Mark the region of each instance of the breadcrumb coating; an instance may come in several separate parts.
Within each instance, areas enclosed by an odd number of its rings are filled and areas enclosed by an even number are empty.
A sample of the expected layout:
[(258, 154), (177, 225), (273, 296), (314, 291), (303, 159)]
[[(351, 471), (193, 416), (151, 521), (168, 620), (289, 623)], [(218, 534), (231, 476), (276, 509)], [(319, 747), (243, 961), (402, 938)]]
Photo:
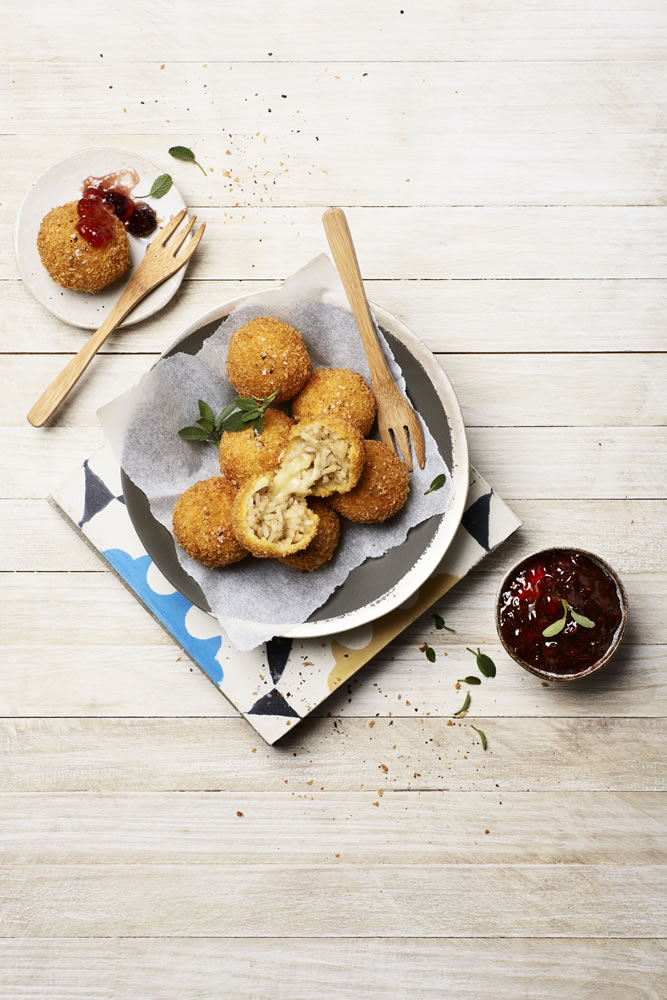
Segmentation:
[(307, 506), (319, 516), (319, 523), (315, 537), (305, 549), (292, 555), (285, 556), (278, 561), (292, 568), (306, 572), (311, 572), (317, 569), (331, 559), (338, 545), (340, 534), (340, 520), (338, 515), (325, 501), (315, 498), (310, 498)]
[(292, 402), (292, 413), (295, 419), (300, 421), (311, 417), (326, 416), (340, 417), (349, 421), (365, 436), (369, 433), (376, 415), (376, 401), (373, 393), (364, 379), (358, 372), (348, 369), (319, 368), (314, 370), (304, 386)]
[(129, 267), (129, 240), (125, 229), (120, 220), (110, 214), (114, 224), (114, 236), (111, 242), (101, 247), (93, 247), (77, 232), (76, 225), (80, 221), (76, 201), (51, 209), (42, 221), (37, 239), (37, 247), (42, 261), (51, 278), (64, 288), (89, 293), (96, 293), (123, 275)]
[(282, 411), (270, 406), (266, 412), (263, 430), (256, 437), (252, 427), (239, 431), (224, 433), (221, 438), (219, 456), (221, 472), (229, 479), (240, 484), (251, 476), (274, 469), (286, 444), (292, 423), (291, 418)]
[(252, 320), (234, 332), (229, 343), (226, 362), (228, 379), (240, 395), (264, 399), (278, 389), (277, 402), (283, 402), (290, 399), (299, 392), (311, 373), (312, 367), (308, 353), (301, 334), (289, 325), (275, 318), (266, 316)]
[(361, 476), (355, 488), (344, 494), (334, 494), (330, 501), (335, 510), (349, 520), (361, 523), (375, 523), (384, 521), (393, 516), (403, 508), (410, 490), (408, 470), (391, 447), (381, 442), (373, 440), (364, 440), (365, 462)]
[(239, 561), (249, 554), (238, 542), (231, 526), (231, 513), (236, 490), (232, 484), (222, 477), (214, 477), (194, 484), (183, 493), (175, 505), (173, 513), (173, 531), (180, 546), (195, 560), (213, 568), (226, 566)]

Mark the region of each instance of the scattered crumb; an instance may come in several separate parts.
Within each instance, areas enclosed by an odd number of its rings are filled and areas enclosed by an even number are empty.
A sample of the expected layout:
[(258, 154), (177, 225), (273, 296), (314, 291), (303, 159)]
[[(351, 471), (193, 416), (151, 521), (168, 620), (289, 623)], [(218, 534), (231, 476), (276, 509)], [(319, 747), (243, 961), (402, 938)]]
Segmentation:
[(243, 817), (244, 815), (243, 811), (237, 810), (236, 814), (238, 818), (239, 817)]
[(380, 798), (383, 796), (384, 792), (384, 790), (383, 789), (379, 789), (378, 788), (377, 793)]
[(375, 721), (368, 721), (370, 722), (368, 724), (370, 728), (373, 728), (375, 724)]
[(541, 684), (544, 687), (549, 687), (549, 683), (545, 681), (542, 681)]
[(380, 766), (384, 773), (388, 773), (389, 768), (388, 767), (386, 764), (381, 763), (379, 766)]
[(487, 827), (484, 831), (485, 834), (489, 834), (490, 832), (490, 831)]
[(313, 784), (314, 779), (311, 779), (307, 781), (306, 784), (310, 786), (311, 785)]
[(374, 801), (372, 804), (373, 806), (378, 807), (379, 807), (379, 801)]

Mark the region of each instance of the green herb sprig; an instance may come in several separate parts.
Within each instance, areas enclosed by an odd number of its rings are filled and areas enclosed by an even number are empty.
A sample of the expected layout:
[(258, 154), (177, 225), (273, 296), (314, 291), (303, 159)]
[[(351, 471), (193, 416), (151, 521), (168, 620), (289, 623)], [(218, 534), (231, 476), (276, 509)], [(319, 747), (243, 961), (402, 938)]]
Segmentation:
[(444, 618), (438, 614), (434, 614), (434, 618), (435, 628), (439, 630), (445, 630), (451, 633), (455, 633), (456, 630), (446, 625)]
[(468, 692), (462, 705), (454, 715), (455, 718), (461, 717), (468, 709), (471, 703), (471, 697), (469, 692)]
[(427, 495), (442, 488), (445, 484), (446, 480), (446, 475), (443, 473), (435, 477), (431, 483), (429, 487), (424, 493), (424, 495)]
[(436, 661), (436, 652), (428, 643), (424, 643), (420, 648), (420, 651), (424, 652), (425, 655), (428, 661), (432, 663)]
[(475, 657), (477, 667), (484, 677), (488, 678), (492, 678), (496, 676), (496, 666), (492, 659), (478, 648), (476, 652), (468, 647), (466, 647), (467, 651), (471, 653)]
[(544, 629), (542, 633), (545, 638), (551, 638), (559, 634), (565, 627), (569, 613), (575, 622), (582, 627), (589, 629), (595, 627), (595, 622), (584, 615), (577, 613), (565, 599), (561, 599), (561, 603), (563, 607), (563, 613), (562, 617), (556, 620)]
[(173, 185), (173, 180), (170, 174), (164, 173), (156, 178), (148, 194), (138, 195), (135, 197), (140, 198), (152, 197), (158, 199), (166, 195)]
[(199, 417), (194, 425), (185, 426), (178, 431), (179, 436), (185, 441), (200, 441), (219, 445), (223, 433), (244, 430), (252, 426), (254, 437), (262, 432), (267, 409), (276, 398), (279, 390), (276, 389), (273, 393), (262, 400), (251, 397), (238, 397), (225, 407), (216, 418), (212, 409), (205, 401), (199, 399)]
[(206, 171), (200, 163), (196, 160), (194, 152), (187, 147), (178, 145), (169, 148), (168, 152), (173, 157), (180, 160), (194, 163), (202, 172), (207, 177)]
[(486, 751), (487, 747), (487, 739), (485, 733), (481, 730), (474, 726), (470, 727), (477, 732), (480, 737), (481, 744), (484, 751)]

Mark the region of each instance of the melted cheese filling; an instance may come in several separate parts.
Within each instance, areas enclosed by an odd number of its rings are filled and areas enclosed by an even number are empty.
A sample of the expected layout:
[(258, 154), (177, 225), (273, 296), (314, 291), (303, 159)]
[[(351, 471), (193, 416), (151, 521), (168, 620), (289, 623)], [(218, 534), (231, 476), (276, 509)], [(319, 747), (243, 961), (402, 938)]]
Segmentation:
[(292, 545), (302, 539), (312, 524), (313, 517), (304, 498), (319, 486), (332, 483), (344, 485), (349, 475), (348, 442), (332, 433), (328, 428), (320, 427), (303, 431), (291, 440), (274, 477), (251, 497), (248, 507), (247, 522), (249, 529), (259, 538), (274, 543), (285, 542)]

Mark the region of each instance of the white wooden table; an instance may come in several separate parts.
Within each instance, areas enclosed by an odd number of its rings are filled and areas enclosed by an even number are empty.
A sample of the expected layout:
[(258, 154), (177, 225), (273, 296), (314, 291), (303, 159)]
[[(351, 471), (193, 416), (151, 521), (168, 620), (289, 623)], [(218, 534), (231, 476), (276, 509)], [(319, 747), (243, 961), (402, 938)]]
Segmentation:
[[(2, 281), (2, 587), (0, 843), (0, 995), (4, 1000), (427, 997), (633, 1000), (665, 997), (664, 779), (667, 646), (665, 591), (665, 406), (667, 10), (664, 0), (429, 0), (237, 3), (3, 2), (4, 81), (0, 269)], [(231, 296), (281, 278), (326, 248), (319, 217), (329, 203), (346, 206), (371, 297), (404, 319), (439, 355), (463, 403), (473, 461), (524, 520), (525, 529), (449, 595), (440, 608), (457, 634), (434, 633), (427, 615), (279, 747), (268, 749), (43, 498), (101, 439), (95, 408), (128, 386), (191, 319)], [(209, 230), (179, 295), (162, 315), (115, 337), (51, 427), (37, 432), (24, 422), (27, 408), (83, 339), (34, 303), (17, 278), (10, 231), (19, 199), (38, 172), (78, 149), (101, 144), (133, 149), (169, 170)], [(493, 599), (502, 569), (521, 554), (553, 542), (580, 543), (608, 558), (625, 578), (632, 621), (622, 655), (591, 683), (544, 687), (502, 655), (493, 628)], [(471, 667), (470, 645), (482, 644), (498, 663), (497, 681), (475, 690), (472, 720), (489, 736), (486, 754), (451, 717), (460, 700), (454, 681)], [(175, 142), (194, 147), (209, 176), (166, 155)], [(417, 649), (425, 638), (438, 650), (434, 666)]]

